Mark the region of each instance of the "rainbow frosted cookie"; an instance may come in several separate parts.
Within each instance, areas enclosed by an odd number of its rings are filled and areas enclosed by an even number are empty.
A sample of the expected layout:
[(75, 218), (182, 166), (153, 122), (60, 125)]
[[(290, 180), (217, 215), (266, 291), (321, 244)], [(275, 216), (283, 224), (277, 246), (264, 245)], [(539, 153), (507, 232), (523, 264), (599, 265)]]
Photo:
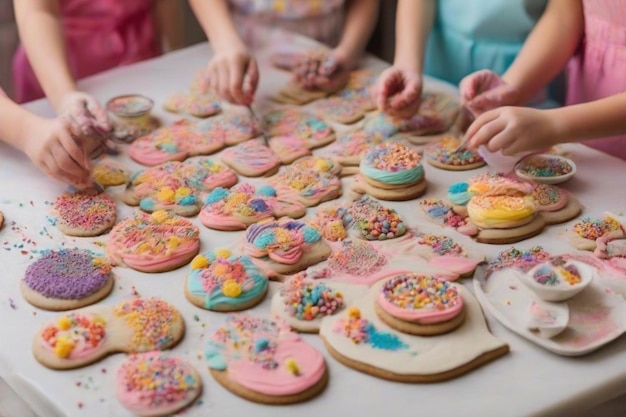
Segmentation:
[(52, 207), (53, 211), (58, 217), (56, 224), (57, 228), (63, 233), (70, 236), (85, 237), (89, 237), (98, 236), (106, 232), (113, 227), (117, 219), (117, 209), (116, 204), (112, 197), (106, 193), (99, 193), (94, 190), (73, 193), (67, 192), (57, 197)]
[(450, 135), (445, 135), (437, 141), (426, 148), (424, 154), (426, 160), (432, 165), (438, 168), (455, 171), (470, 170), (484, 166), (485, 162), (477, 151), (465, 149), (461, 151), (457, 151), (461, 143), (461, 138)]

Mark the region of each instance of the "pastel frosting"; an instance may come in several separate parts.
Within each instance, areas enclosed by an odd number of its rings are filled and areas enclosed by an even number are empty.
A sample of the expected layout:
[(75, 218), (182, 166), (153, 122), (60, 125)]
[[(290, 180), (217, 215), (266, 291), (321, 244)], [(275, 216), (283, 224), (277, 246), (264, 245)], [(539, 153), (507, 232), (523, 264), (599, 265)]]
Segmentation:
[(155, 416), (168, 415), (182, 408), (195, 398), (200, 392), (202, 383), (198, 374), (188, 362), (161, 352), (157, 351), (131, 355), (122, 363), (116, 374), (117, 397), (122, 405), (136, 414), (144, 416)]
[(225, 150), (222, 155), (222, 160), (226, 163), (232, 166), (240, 166), (244, 167), (251, 172), (251, 175), (261, 175), (271, 170), (282, 163), (280, 159), (273, 150), (268, 147), (262, 139), (252, 139)]
[(492, 172), (486, 172), (468, 180), (469, 186), (468, 191), (476, 194), (485, 195), (526, 195), (532, 192), (535, 185), (528, 182), (522, 181), (516, 178), (504, 176), (504, 175)]
[(23, 280), (28, 288), (48, 298), (68, 300), (75, 300), (85, 298), (97, 292), (104, 287), (112, 277), (112, 267), (107, 259), (96, 255), (89, 250), (77, 249), (63, 249), (58, 251), (48, 251), (27, 267)]
[(64, 359), (79, 359), (87, 357), (100, 348), (105, 340), (106, 336), (106, 329), (107, 321), (103, 316), (95, 314), (73, 312), (62, 316), (55, 322), (46, 326), (39, 334), (41, 339), (42, 344), (45, 349), (53, 352), (55, 356)]
[(522, 250), (514, 247), (501, 251), (496, 257), (491, 259), (488, 264), (486, 278), (493, 272), (508, 268), (514, 268), (519, 269), (525, 272), (537, 265), (550, 259), (551, 255), (540, 246), (535, 246), (526, 250)]
[(394, 209), (382, 206), (379, 202), (365, 196), (354, 202), (348, 209), (343, 218), (344, 225), (352, 227), (358, 230), (360, 237), (367, 240), (385, 240), (400, 237), (406, 233), (407, 228), (403, 221)]
[(335, 157), (343, 159), (343, 158), (356, 157), (360, 159), (361, 157), (365, 156), (371, 147), (380, 144), (382, 140), (382, 135), (375, 133), (369, 133), (363, 130), (357, 130), (357, 131), (345, 133), (339, 136), (336, 142), (325, 149), (327, 153)]
[(302, 320), (309, 321), (333, 314), (343, 306), (343, 295), (339, 292), (331, 288), (323, 282), (308, 280), (304, 278), (304, 274), (299, 274), (291, 279), (281, 288), (280, 293), (285, 311), (292, 317)]
[(188, 220), (181, 217), (169, 214), (163, 209), (150, 214), (136, 212), (134, 216), (126, 219), (117, 224), (111, 231), (107, 245), (107, 251), (114, 264), (125, 264), (133, 268), (148, 271), (157, 271), (172, 268), (180, 264), (198, 251), (199, 245), (199, 229)]
[(341, 187), (341, 183), (338, 177), (328, 172), (319, 172), (314, 170), (295, 167), (289, 167), (271, 179), (271, 183), (274, 184), (279, 195), (284, 195), (286, 199), (292, 200), (290, 195), (294, 194), (293, 199), (303, 204), (307, 206), (313, 206), (327, 199), (331, 196), (340, 194)]
[(165, 162), (165, 163), (139, 172), (134, 175), (131, 182), (131, 189), (135, 198), (139, 199), (139, 205), (141, 209), (150, 212), (154, 211), (155, 207), (166, 208), (177, 206), (195, 206), (197, 202), (196, 190), (188, 186), (182, 177), (176, 174), (182, 164), (179, 162)]
[(262, 186), (258, 188), (248, 183), (241, 183), (236, 185), (229, 190), (221, 187), (214, 189), (207, 197), (205, 201), (205, 205), (200, 212), (199, 219), (205, 226), (220, 229), (245, 229), (248, 225), (273, 216), (273, 200), (276, 192), (274, 188), (270, 186)]
[(441, 278), (413, 273), (405, 273), (393, 277), (385, 281), (377, 298), (380, 307), (387, 313), (401, 320), (423, 324), (433, 324), (451, 320), (459, 314), (463, 307), (463, 300), (455, 285)]
[(290, 265), (296, 264), (312, 245), (321, 241), (321, 235), (316, 229), (309, 226), (302, 222), (288, 219), (282, 219), (277, 221), (267, 221), (251, 225), (246, 231), (244, 248), (247, 254), (256, 258), (261, 258), (266, 256), (279, 263)]
[(175, 175), (183, 179), (189, 187), (202, 191), (210, 191), (218, 187), (224, 187), (232, 185), (237, 182), (237, 176), (232, 170), (221, 164), (214, 162), (208, 158), (200, 158), (196, 159), (190, 159), (183, 162), (176, 170)]
[(217, 136), (224, 137), (224, 144), (233, 144), (241, 142), (254, 137), (259, 133), (259, 126), (252, 116), (247, 112), (230, 112), (199, 122), (197, 125), (198, 130), (206, 135)]
[(453, 183), (448, 189), (447, 194), (448, 200), (453, 204), (461, 206), (465, 206), (469, 201), (475, 194), (475, 193), (469, 191), (469, 183), (465, 182)]
[(305, 140), (312, 142), (312, 147), (315, 147), (315, 143), (326, 139), (333, 134), (333, 130), (324, 122), (313, 114), (304, 110), (292, 108), (273, 111), (265, 116), (266, 127), (272, 136), (289, 134), (298, 136)]
[(426, 148), (425, 153), (425, 157), (442, 164), (454, 166), (463, 166), (477, 164), (484, 162), (481, 156), (475, 151), (467, 149), (461, 151), (457, 151), (462, 141), (458, 138), (448, 134), (436, 143)]
[(568, 201), (568, 194), (562, 189), (553, 185), (543, 184), (538, 184), (532, 192), (532, 196), (538, 204), (538, 211), (556, 211), (561, 209), (567, 205)]
[(359, 308), (352, 306), (347, 310), (347, 317), (339, 318), (333, 326), (333, 332), (351, 340), (356, 345), (368, 345), (374, 349), (393, 352), (408, 350), (409, 346), (393, 333), (377, 329), (372, 322), (363, 316)]
[(246, 314), (228, 315), (225, 323), (213, 334), (205, 352), (210, 368), (221, 371), (227, 369), (229, 379), (253, 391), (270, 396), (280, 396), (296, 394), (304, 391), (318, 383), (326, 372), (325, 358), (317, 349), (306, 343), (283, 322), (259, 318)]
[(393, 185), (411, 184), (417, 182), (423, 177), (424, 173), (420, 155), (414, 150), (398, 142), (386, 142), (372, 148), (363, 159), (360, 165), (360, 172), (364, 175), (374, 180)]
[(534, 199), (530, 196), (519, 197), (507, 195), (477, 195), (470, 200), (467, 206), (469, 217), (477, 226), (488, 228), (506, 228), (512, 223), (523, 221), (525, 219), (531, 219), (536, 212), (537, 208)]
[(247, 255), (238, 256), (231, 254), (229, 250), (221, 249), (215, 251), (211, 251), (197, 256), (192, 260), (189, 275), (187, 281), (187, 290), (194, 295), (205, 299), (205, 308), (210, 309), (216, 306), (223, 305), (235, 306), (248, 303), (263, 295), (268, 289), (268, 279), (255, 265)]
[(314, 217), (307, 221), (308, 225), (317, 229), (322, 235), (324, 239), (331, 241), (340, 241), (347, 238), (347, 232), (344, 226), (343, 218), (344, 218), (347, 209), (340, 207), (320, 207), (315, 212)]
[(461, 256), (464, 252), (463, 247), (454, 241), (451, 237), (443, 235), (438, 235), (430, 233), (420, 233), (416, 235), (417, 242), (421, 245), (429, 246), (434, 254), (440, 256)]
[(99, 230), (104, 227), (112, 225), (115, 221), (117, 216), (117, 210), (115, 202), (111, 196), (105, 193), (101, 193), (97, 194), (88, 192), (80, 192), (74, 193), (66, 192), (57, 197), (54, 203), (54, 209), (58, 214), (60, 223), (74, 229), (89, 231)]

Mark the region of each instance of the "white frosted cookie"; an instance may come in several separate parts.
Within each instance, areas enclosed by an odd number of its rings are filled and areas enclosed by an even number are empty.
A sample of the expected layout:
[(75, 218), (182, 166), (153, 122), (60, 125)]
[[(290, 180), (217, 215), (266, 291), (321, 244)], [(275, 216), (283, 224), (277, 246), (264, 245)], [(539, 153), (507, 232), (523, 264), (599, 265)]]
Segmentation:
[(42, 309), (58, 311), (75, 309), (92, 304), (106, 297), (112, 290), (114, 283), (114, 277), (111, 264), (105, 257), (98, 256), (90, 251), (82, 249), (64, 249), (57, 251), (48, 251), (28, 266), (20, 284), (23, 297), (31, 304)]
[(190, 221), (182, 217), (160, 210), (150, 214), (139, 212), (117, 224), (110, 233), (106, 248), (109, 257), (114, 265), (124, 265), (142, 272), (166, 272), (180, 267), (189, 263), (199, 250), (199, 229)]
[(143, 417), (154, 417), (170, 415), (184, 409), (195, 401), (200, 395), (202, 391), (202, 381), (200, 375), (189, 362), (162, 352), (157, 351), (144, 353), (134, 354), (123, 361), (116, 374), (116, 396), (121, 404), (136, 415)]
[(271, 279), (282, 280), (284, 275), (298, 272), (326, 259), (330, 255), (331, 250), (318, 231), (302, 222), (285, 218), (276, 221), (268, 220), (251, 225), (246, 231), (244, 242), (244, 250), (253, 260)]
[(113, 227), (117, 218), (117, 210), (115, 202), (110, 195), (103, 193), (99, 193), (93, 190), (73, 193), (67, 192), (57, 197), (53, 205), (53, 210), (58, 217), (56, 225), (61, 232), (69, 236), (86, 237), (98, 236), (106, 232)]
[(254, 306), (264, 300), (268, 287), (268, 277), (258, 268), (247, 255), (238, 256), (234, 255), (227, 249), (219, 249), (196, 256), (191, 262), (189, 274), (185, 282), (185, 297), (194, 305), (209, 310), (225, 312), (245, 310)]
[(237, 395), (250, 401), (273, 405), (290, 404), (305, 401), (318, 395), (326, 386), (328, 379), (328, 374), (324, 356), (315, 348), (304, 341), (282, 321), (274, 321), (240, 313), (229, 315), (226, 320), (211, 337), (205, 352), (211, 374), (222, 386)]
[(133, 353), (167, 349), (175, 345), (182, 339), (185, 327), (182, 317), (176, 308), (163, 300), (152, 298), (146, 299), (137, 298), (112, 306), (93, 306), (67, 313), (58, 317), (47, 324), (35, 335), (32, 348), (34, 356), (42, 365), (54, 369), (73, 369), (88, 365), (112, 353), (119, 352)]

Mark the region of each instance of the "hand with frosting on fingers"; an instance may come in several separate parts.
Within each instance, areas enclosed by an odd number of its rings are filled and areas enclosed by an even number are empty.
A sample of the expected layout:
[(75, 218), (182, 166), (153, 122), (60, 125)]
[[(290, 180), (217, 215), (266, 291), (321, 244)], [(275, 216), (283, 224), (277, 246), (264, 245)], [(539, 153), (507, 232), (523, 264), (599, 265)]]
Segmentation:
[(25, 127), (23, 138), (20, 146), (22, 150), (42, 172), (53, 178), (74, 186), (79, 189), (86, 188), (91, 185), (91, 165), (83, 144), (79, 138), (80, 132), (75, 131), (72, 122), (66, 118), (58, 117), (54, 119), (48, 119), (32, 116), (36, 118)]
[(381, 73), (371, 92), (373, 98), (377, 104), (379, 110), (399, 118), (409, 118), (416, 114), (419, 108), (420, 104), (423, 85), (422, 75), (414, 70), (406, 69), (396, 66), (392, 66)]
[(548, 148), (560, 142), (559, 128), (555, 118), (551, 116), (551, 110), (541, 110), (524, 107), (500, 107), (481, 114), (471, 125), (466, 132), (467, 148), (476, 149), (483, 144), (491, 152), (501, 151), (505, 155), (513, 155), (527, 151), (534, 151)]
[(487, 111), (498, 107), (510, 105), (517, 105), (520, 95), (519, 90), (515, 87), (509, 84), (497, 74), (489, 70), (480, 70), (469, 75), (463, 78), (459, 85), (461, 103), (476, 117)]
[(321, 90), (331, 92), (338, 91), (346, 85), (354, 65), (345, 55), (335, 50), (328, 53), (315, 54), (311, 54), (299, 62), (294, 71), (296, 80), (304, 89), (313, 90)]
[(58, 109), (59, 116), (70, 121), (73, 131), (84, 135), (93, 134), (95, 130), (104, 131), (108, 132), (111, 127), (107, 111), (102, 107), (96, 98), (84, 92), (75, 91), (64, 96)]
[(209, 87), (219, 95), (223, 99), (233, 104), (240, 105), (251, 105), (258, 85), (259, 75), (258, 66), (256, 60), (250, 53), (244, 45), (222, 51), (218, 51), (210, 61), (208, 65), (208, 71)]

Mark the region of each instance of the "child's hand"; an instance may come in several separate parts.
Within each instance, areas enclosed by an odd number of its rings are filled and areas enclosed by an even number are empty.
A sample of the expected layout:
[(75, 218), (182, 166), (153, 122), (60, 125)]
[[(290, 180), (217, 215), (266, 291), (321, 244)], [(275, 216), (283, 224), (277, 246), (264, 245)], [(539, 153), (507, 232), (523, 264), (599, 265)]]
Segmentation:
[(83, 146), (73, 133), (71, 121), (65, 118), (48, 119), (36, 117), (33, 121), (27, 125), (22, 144), (22, 150), (40, 170), (49, 176), (80, 188), (90, 185), (89, 181), (91, 170), (90, 162)]
[(497, 107), (516, 104), (519, 96), (519, 91), (514, 87), (508, 84), (499, 76), (495, 73), (489, 70), (480, 70), (469, 75), (462, 79), (459, 86), (461, 99), (461, 103), (465, 105), (475, 116), (477, 116), (489, 110)]
[(469, 148), (475, 149), (484, 144), (489, 151), (494, 152), (501, 150), (504, 155), (512, 155), (524, 151), (547, 148), (558, 142), (558, 131), (554, 119), (550, 116), (549, 111), (523, 107), (501, 107), (482, 114), (471, 124), (466, 133)]
[(336, 52), (332, 52), (319, 55), (311, 56), (299, 62), (294, 71), (296, 75), (296, 79), (300, 85), (306, 89), (317, 89), (325, 91), (334, 92), (339, 90), (347, 84), (352, 66), (351, 62), (341, 54)]
[(111, 129), (107, 112), (93, 96), (82, 92), (72, 92), (64, 97), (62, 101), (58, 112), (60, 116), (67, 119), (71, 122), (73, 130), (78, 133), (87, 135), (93, 133), (94, 129), (100, 129), (106, 131)]
[(418, 72), (394, 66), (383, 71), (371, 91), (373, 98), (377, 104), (379, 110), (384, 111), (395, 117), (408, 118), (414, 115), (419, 109), (422, 90), (422, 76)]
[(217, 52), (208, 64), (208, 73), (209, 85), (212, 90), (218, 93), (220, 97), (233, 104), (248, 105), (252, 102), (258, 83), (259, 75), (257, 63), (254, 57), (245, 49), (234, 49), (227, 52)]

